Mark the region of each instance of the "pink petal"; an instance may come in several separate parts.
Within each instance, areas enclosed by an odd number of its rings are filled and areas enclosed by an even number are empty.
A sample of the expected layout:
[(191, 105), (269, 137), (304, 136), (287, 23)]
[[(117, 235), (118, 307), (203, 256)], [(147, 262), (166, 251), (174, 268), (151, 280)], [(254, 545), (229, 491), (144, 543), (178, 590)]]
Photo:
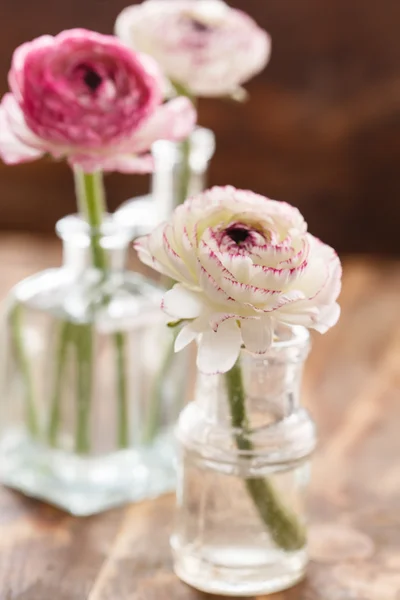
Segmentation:
[(98, 170), (102, 170), (106, 172), (112, 172), (146, 174), (152, 172), (154, 168), (154, 161), (150, 154), (139, 156), (124, 154), (119, 155), (111, 152), (109, 155), (98, 155), (72, 154), (68, 159), (70, 166), (80, 166), (86, 172), (92, 172)]
[(54, 45), (54, 37), (49, 35), (43, 35), (31, 41), (24, 43), (18, 47), (16, 49), (13, 54), (11, 67), (8, 78), (10, 89), (17, 100), (21, 100), (24, 80), (24, 69), (26, 57), (30, 52)]
[(242, 343), (240, 329), (234, 319), (229, 319), (220, 325), (217, 332), (211, 331), (202, 334), (199, 344), (197, 360), (197, 365), (200, 371), (207, 374), (225, 373), (231, 369), (238, 359)]
[(124, 148), (130, 148), (132, 152), (139, 153), (145, 152), (149, 150), (154, 142), (160, 139), (174, 141), (179, 141), (188, 137), (194, 127), (196, 120), (196, 111), (193, 105), (188, 98), (182, 97), (178, 97), (160, 106), (145, 122), (134, 134), (130, 141), (124, 142)]

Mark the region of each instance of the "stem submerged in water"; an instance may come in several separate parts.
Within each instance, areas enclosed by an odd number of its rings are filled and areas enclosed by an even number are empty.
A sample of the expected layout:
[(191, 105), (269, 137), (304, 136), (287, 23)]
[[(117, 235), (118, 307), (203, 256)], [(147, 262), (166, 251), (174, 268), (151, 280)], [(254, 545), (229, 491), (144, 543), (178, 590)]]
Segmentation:
[(76, 356), (78, 369), (77, 378), (77, 413), (75, 449), (78, 454), (87, 454), (90, 450), (90, 412), (92, 396), (93, 370), (93, 332), (91, 324), (74, 326), (74, 340), (76, 348)]
[(51, 402), (50, 416), (47, 433), (48, 442), (52, 447), (56, 447), (57, 445), (61, 416), (61, 401), (63, 380), (64, 376), (67, 350), (68, 346), (72, 340), (73, 325), (66, 321), (61, 323), (56, 359), (56, 369), (53, 394)]
[(120, 332), (115, 333), (116, 361), (117, 382), (118, 400), (118, 445), (121, 450), (129, 447), (129, 422), (128, 405), (126, 379), (126, 340), (124, 334)]
[(33, 378), (28, 358), (25, 351), (23, 336), (22, 311), (23, 307), (19, 304), (16, 304), (11, 312), (10, 317), (11, 333), (14, 345), (16, 360), (19, 364), (25, 392), (25, 406), (27, 426), (30, 434), (33, 438), (37, 438), (39, 433), (39, 428), (35, 406)]
[[(271, 481), (265, 478), (246, 478), (245, 483), (246, 487), (262, 520), (266, 526), (271, 537), (278, 546), (286, 551), (294, 551), (302, 548), (306, 542), (305, 529), (291, 510), (284, 505)], [(247, 433), (249, 427), (245, 403), (245, 395), (239, 359), (232, 369), (225, 374), (232, 425), (236, 431), (235, 436), (236, 445), (240, 451), (249, 452), (253, 451), (253, 445)]]

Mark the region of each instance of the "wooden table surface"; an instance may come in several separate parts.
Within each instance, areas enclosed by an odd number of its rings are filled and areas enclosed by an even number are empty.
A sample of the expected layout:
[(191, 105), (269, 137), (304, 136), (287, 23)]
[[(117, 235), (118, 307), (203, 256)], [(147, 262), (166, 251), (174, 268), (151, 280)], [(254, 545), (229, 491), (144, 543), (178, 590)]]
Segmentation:
[[(315, 337), (314, 347), (307, 366), (304, 384), (304, 401), (310, 408), (319, 427), (320, 443), (314, 462), (313, 481), (309, 505), (312, 559), (306, 581), (290, 591), (269, 597), (277, 600), (400, 600), (400, 263), (363, 258), (346, 260), (345, 264), (344, 285), (341, 301), (343, 312), (340, 324), (326, 336)], [(198, 600), (211, 598), (184, 585), (173, 575), (168, 542), (173, 513), (174, 500), (172, 496), (111, 511), (103, 515), (84, 519), (73, 518), (51, 507), (5, 489), (0, 489), (0, 600)], [(42, 267), (59, 263), (59, 248), (54, 241), (25, 236), (2, 235), (0, 241), (0, 292), (4, 296), (10, 286), (23, 277)]]

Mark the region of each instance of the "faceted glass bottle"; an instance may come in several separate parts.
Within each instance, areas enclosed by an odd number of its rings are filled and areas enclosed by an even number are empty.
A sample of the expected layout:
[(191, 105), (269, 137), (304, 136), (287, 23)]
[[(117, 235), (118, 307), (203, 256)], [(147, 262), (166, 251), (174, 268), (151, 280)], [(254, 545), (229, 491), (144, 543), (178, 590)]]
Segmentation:
[(159, 307), (163, 290), (150, 281), (125, 269), (125, 255), (132, 236), (126, 227), (121, 228), (108, 216), (96, 237), (97, 243), (104, 249), (107, 259), (107, 272), (91, 268), (89, 226), (77, 216), (69, 216), (57, 223), (57, 231), (63, 241), (64, 261), (62, 268), (47, 270), (20, 282), (9, 295), (4, 330), (5, 353), (0, 424), (0, 474), (2, 482), (31, 496), (44, 499), (77, 515), (88, 515), (128, 501), (139, 501), (174, 489), (176, 480), (174, 460), (174, 441), (172, 431), (185, 399), (187, 374), (187, 356), (173, 355), (174, 334), (166, 326), (166, 319)]
[[(177, 433), (180, 446), (178, 468), (177, 512), (175, 531), (171, 539), (176, 573), (183, 581), (205, 592), (235, 596), (253, 596), (272, 593), (292, 586), (303, 577), (307, 563), (305, 512), (305, 496), (309, 478), (310, 458), (316, 443), (314, 426), (308, 414), (300, 405), (299, 394), (303, 364), (308, 352), (309, 342), (308, 332), (302, 328), (281, 328), (272, 347), (265, 355), (255, 356), (243, 351), (234, 374), (209, 376), (199, 374), (195, 401), (187, 405), (180, 417)], [(238, 428), (238, 416), (244, 426)]]
[[(153, 146), (152, 151), (154, 159), (154, 171), (152, 176), (151, 191), (149, 195), (129, 200), (120, 207), (115, 214), (117, 221), (133, 228), (135, 237), (145, 235), (151, 231), (159, 224), (168, 218), (179, 203), (179, 189), (182, 181), (183, 159), (183, 148), (182, 143), (166, 141), (158, 141)], [(215, 151), (215, 136), (211, 130), (199, 127), (194, 130), (190, 137), (188, 196), (200, 193), (206, 189), (207, 183), (207, 174), (209, 163)]]

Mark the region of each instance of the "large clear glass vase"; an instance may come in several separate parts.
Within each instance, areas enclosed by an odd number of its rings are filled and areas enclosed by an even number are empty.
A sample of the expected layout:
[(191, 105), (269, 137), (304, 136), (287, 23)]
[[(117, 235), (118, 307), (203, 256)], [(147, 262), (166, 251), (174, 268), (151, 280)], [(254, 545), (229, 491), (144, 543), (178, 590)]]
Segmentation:
[[(61, 268), (44, 271), (19, 283), (9, 294), (3, 330), (4, 353), (0, 424), (0, 474), (2, 482), (31, 496), (44, 499), (77, 515), (88, 515), (128, 501), (138, 501), (175, 489), (175, 479), (173, 428), (185, 398), (187, 375), (187, 356), (173, 355), (174, 334), (166, 325), (166, 319), (159, 307), (163, 291), (152, 282), (125, 269), (125, 255), (132, 236), (126, 227), (120, 228), (109, 216), (95, 236), (86, 223), (77, 216), (71, 216), (59, 221), (57, 229), (64, 245), (64, 263)], [(91, 268), (91, 246), (94, 238), (107, 258), (107, 271)]]
[(185, 147), (185, 142), (158, 141), (153, 145), (154, 169), (151, 182), (151, 191), (149, 195), (131, 199), (124, 203), (118, 210), (115, 215), (119, 223), (133, 228), (135, 237), (147, 234), (163, 221), (168, 219), (176, 206), (189, 196), (200, 193), (206, 189), (209, 163), (215, 151), (215, 136), (211, 130), (197, 127), (189, 138)]
[(199, 375), (195, 400), (182, 411), (177, 430), (180, 447), (176, 526), (171, 540), (176, 573), (185, 582), (205, 592), (234, 596), (255, 596), (272, 593), (292, 586), (304, 576), (307, 560), (305, 510), (305, 499), (310, 469), (310, 456), (315, 446), (315, 432), (313, 422), (300, 403), (299, 395), (303, 364), (308, 352), (308, 333), (304, 328), (281, 329), (272, 347), (265, 355), (255, 356), (243, 351), (238, 362), (229, 374), (208, 376)]

